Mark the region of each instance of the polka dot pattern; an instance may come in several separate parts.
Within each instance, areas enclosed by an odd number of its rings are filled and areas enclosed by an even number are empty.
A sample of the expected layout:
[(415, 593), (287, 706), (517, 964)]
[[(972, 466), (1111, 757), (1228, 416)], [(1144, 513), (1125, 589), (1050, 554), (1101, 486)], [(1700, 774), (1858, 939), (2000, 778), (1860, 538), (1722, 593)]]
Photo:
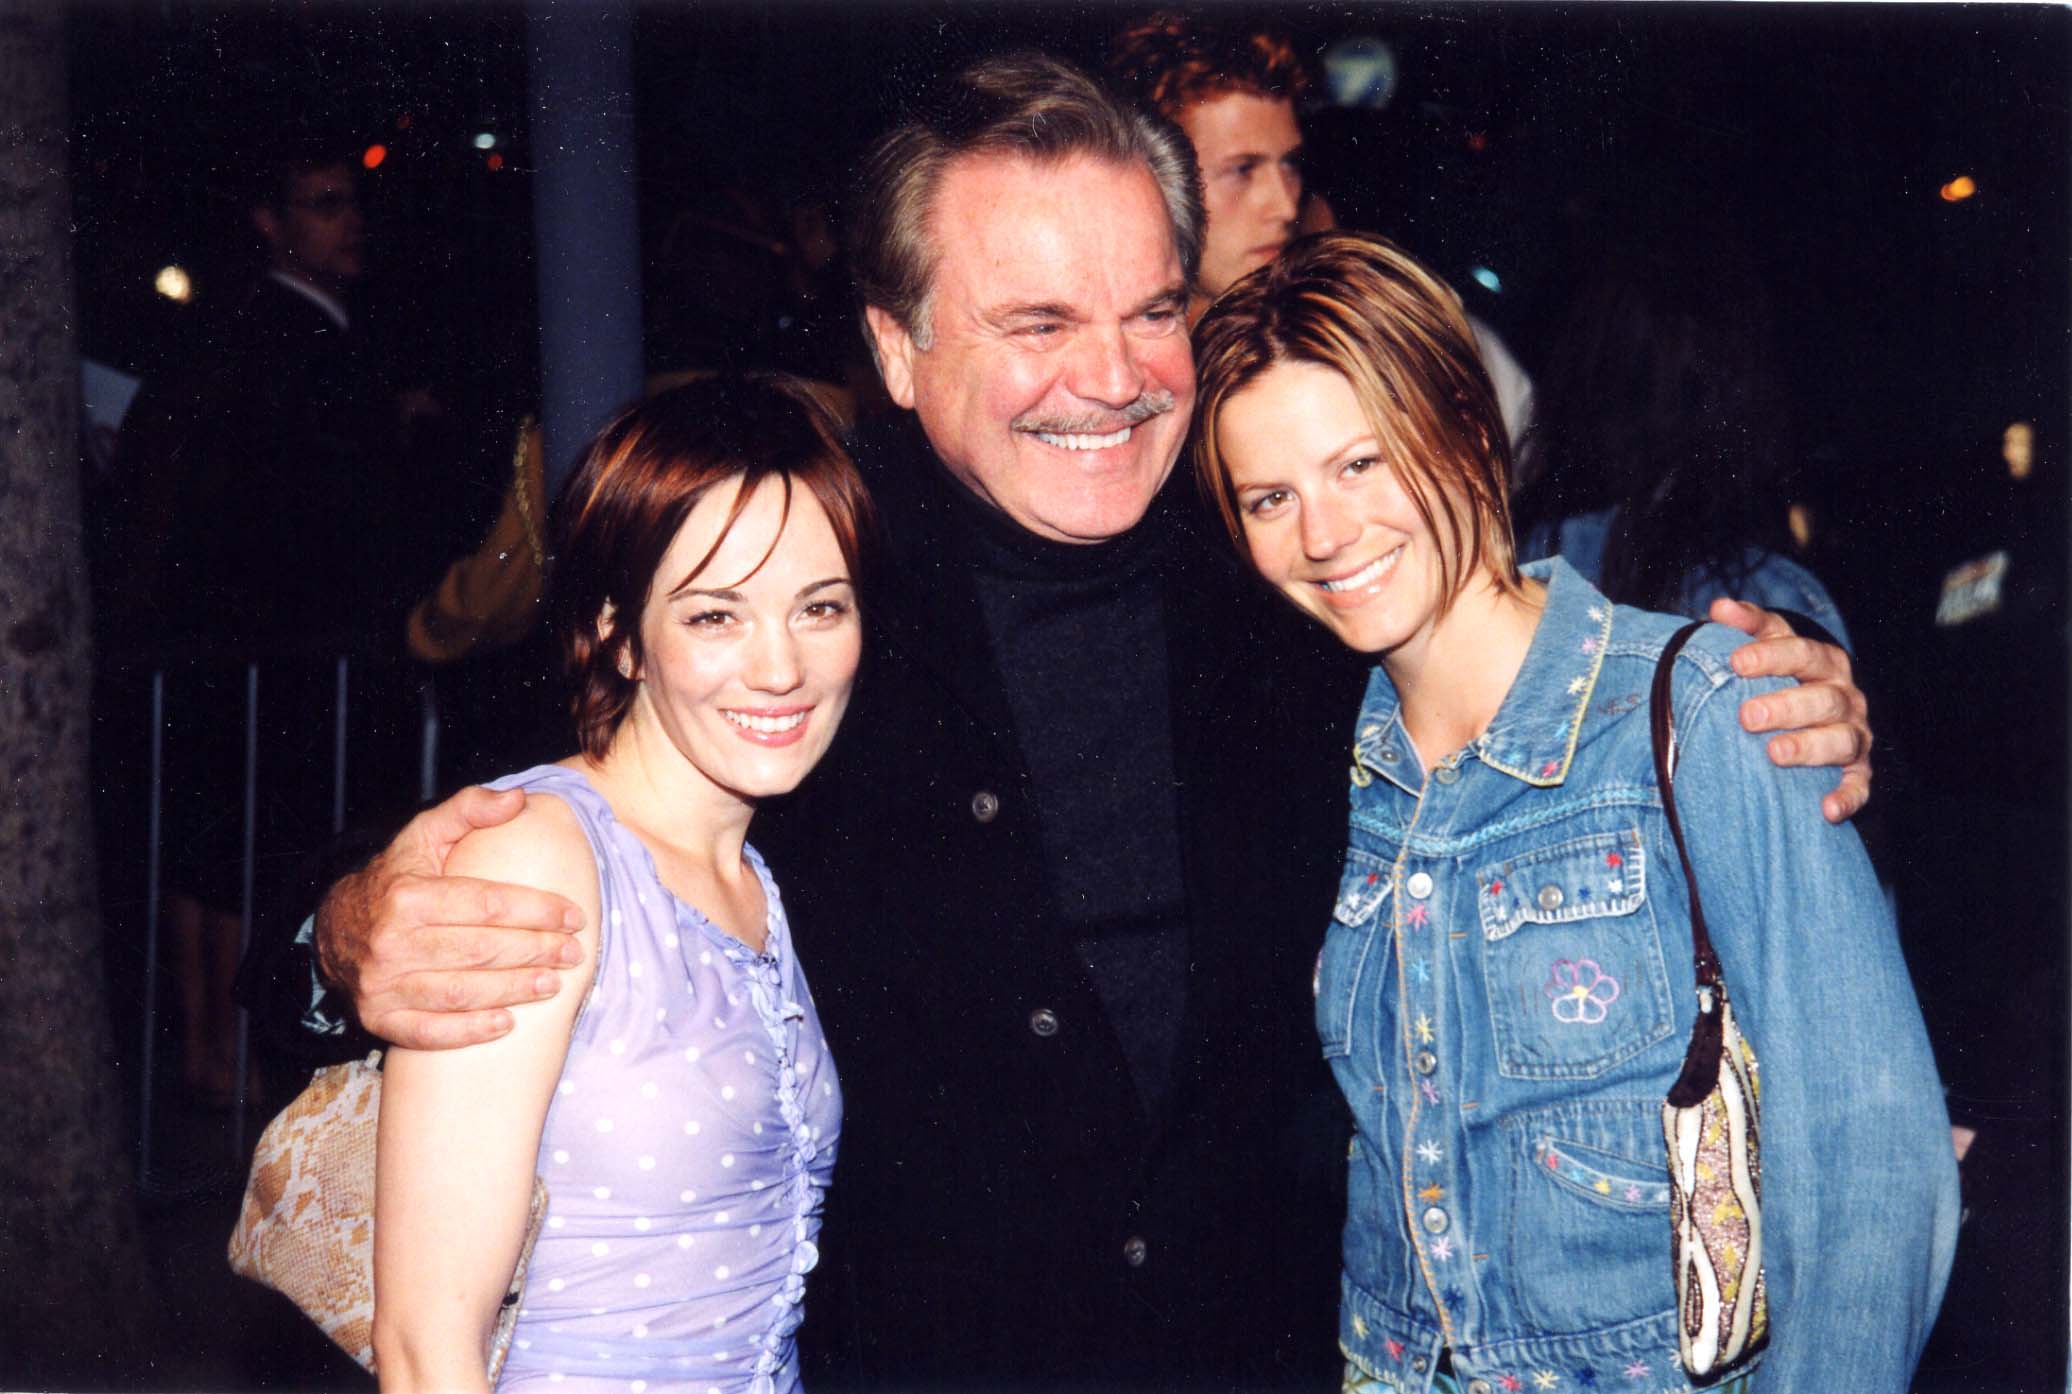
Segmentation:
[[(746, 853), (767, 901), (766, 952), (758, 955), (662, 888), (646, 850), (573, 771), (544, 767), (506, 782), (557, 795), (575, 811), (599, 856), (604, 932), (597, 954), (597, 985), (579, 1016), (541, 1140), (541, 1166), (550, 1194), (548, 1225), (535, 1251), (516, 1337), (498, 1389), (665, 1390), (710, 1389), (720, 1394), (789, 1394), (799, 1388), (793, 1348), (839, 1131), (840, 1092), (803, 976), (793, 960), (779, 892), (753, 850)], [(704, 1010), (671, 1011), (660, 1004), (686, 1000)]]

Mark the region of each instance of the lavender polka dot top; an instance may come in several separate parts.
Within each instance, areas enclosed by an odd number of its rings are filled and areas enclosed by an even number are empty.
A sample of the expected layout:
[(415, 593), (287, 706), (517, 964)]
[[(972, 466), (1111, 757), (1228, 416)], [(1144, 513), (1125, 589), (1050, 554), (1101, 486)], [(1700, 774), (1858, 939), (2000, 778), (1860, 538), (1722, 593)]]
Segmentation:
[(777, 889), (758, 854), (746, 850), (767, 902), (766, 950), (759, 955), (663, 888), (650, 854), (580, 773), (560, 766), (540, 766), (492, 785), (555, 795), (576, 813), (598, 864), (602, 922), (594, 986), (574, 1025), (570, 1048), (542, 1134), (537, 1164), (551, 1199), (498, 1390), (779, 1394), (799, 1388), (793, 1341), (835, 1155), (842, 1105), (839, 1085), (806, 984), (795, 962)]

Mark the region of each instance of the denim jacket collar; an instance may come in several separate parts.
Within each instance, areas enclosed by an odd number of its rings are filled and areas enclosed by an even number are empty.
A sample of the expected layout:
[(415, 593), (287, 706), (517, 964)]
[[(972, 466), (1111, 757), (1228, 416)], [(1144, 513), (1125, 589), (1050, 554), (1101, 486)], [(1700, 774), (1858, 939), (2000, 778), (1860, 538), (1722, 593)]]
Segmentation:
[[(1558, 786), (1565, 781), (1611, 634), (1613, 606), (1563, 560), (1554, 558), (1521, 567), (1524, 576), (1547, 583), (1547, 599), (1523, 664), (1489, 726), (1471, 745), (1475, 756), (1488, 766), (1536, 787)], [(1359, 784), (1377, 774), (1413, 795), (1418, 792), (1418, 773), (1405, 755), (1411, 746), (1401, 725), (1400, 700), (1383, 666), (1373, 667), (1354, 746), (1354, 783)], [(1449, 753), (1447, 764), (1461, 757)]]

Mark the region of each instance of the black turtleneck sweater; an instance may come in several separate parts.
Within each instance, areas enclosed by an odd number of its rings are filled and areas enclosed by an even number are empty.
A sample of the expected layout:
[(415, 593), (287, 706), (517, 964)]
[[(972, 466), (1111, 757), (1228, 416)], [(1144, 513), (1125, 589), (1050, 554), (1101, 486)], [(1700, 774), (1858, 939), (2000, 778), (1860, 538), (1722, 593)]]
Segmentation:
[(1187, 919), (1174, 763), (1162, 567), (1168, 540), (1157, 513), (1124, 536), (1099, 544), (1069, 544), (1036, 537), (952, 481), (946, 489), (961, 525), (953, 529), (969, 563), (1034, 795), (1036, 819), (1051, 891), (1101, 999), (1151, 1117), (1164, 1100), (1186, 1000)]

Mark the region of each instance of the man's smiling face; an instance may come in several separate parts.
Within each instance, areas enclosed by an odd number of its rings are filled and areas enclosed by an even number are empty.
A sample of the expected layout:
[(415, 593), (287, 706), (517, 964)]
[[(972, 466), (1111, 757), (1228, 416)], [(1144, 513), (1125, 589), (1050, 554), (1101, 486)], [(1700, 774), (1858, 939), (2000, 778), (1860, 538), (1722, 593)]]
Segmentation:
[(1038, 536), (1087, 543), (1124, 533), (1140, 520), (1179, 456), (1193, 402), (1194, 378), (1185, 322), (1186, 281), (1160, 190), (1148, 167), (1080, 155), (1052, 162), (989, 154), (959, 157), (943, 170), (928, 225), (936, 264), (919, 326), (928, 348), (881, 309), (867, 312), (888, 389), (898, 404), (914, 409), (943, 464), (974, 493)]

